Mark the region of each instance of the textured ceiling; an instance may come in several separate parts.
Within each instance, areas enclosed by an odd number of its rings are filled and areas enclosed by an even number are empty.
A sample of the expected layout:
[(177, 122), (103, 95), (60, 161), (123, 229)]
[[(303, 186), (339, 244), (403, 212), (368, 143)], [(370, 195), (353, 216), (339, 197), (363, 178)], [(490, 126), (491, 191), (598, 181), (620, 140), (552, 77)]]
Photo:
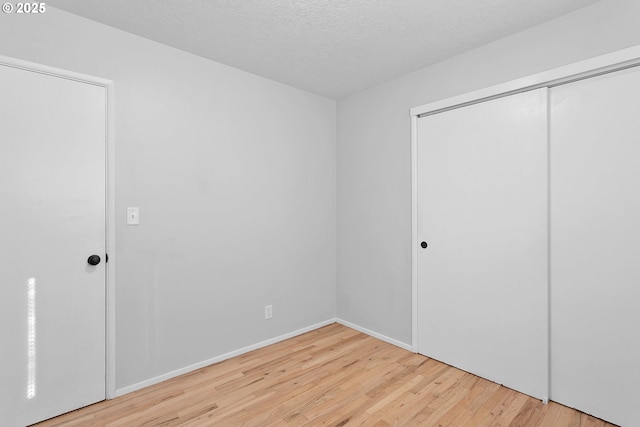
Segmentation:
[(49, 0), (47, 4), (102, 23), (265, 77), (330, 98), (337, 99), (384, 82), (596, 2), (596, 0)]

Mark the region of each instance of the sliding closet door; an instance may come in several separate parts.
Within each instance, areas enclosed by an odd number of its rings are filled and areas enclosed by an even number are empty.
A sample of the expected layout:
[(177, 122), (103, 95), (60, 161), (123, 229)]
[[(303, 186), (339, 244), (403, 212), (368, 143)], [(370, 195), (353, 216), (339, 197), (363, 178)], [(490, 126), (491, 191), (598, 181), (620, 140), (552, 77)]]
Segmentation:
[(418, 352), (541, 399), (548, 398), (548, 276), (547, 101), (547, 89), (544, 88), (464, 107), (418, 119), (417, 169), (418, 175)]
[(636, 68), (587, 79), (551, 89), (551, 399), (624, 426), (640, 425), (640, 284), (640, 71)]

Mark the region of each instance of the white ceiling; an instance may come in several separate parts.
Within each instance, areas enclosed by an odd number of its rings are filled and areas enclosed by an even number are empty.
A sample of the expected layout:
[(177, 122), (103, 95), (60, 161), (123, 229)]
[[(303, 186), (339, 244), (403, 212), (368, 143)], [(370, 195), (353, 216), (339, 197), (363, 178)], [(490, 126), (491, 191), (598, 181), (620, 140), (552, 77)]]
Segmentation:
[(51, 0), (46, 3), (73, 13), (255, 74), (334, 99), (338, 99), (384, 82), (596, 2), (597, 0)]

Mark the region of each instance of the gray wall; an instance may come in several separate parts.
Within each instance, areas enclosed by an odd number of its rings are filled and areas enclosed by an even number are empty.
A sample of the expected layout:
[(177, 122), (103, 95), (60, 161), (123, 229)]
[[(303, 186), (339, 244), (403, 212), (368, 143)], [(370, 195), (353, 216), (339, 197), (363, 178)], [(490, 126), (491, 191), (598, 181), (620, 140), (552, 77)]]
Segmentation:
[[(336, 250), (335, 173), (335, 102), (274, 82), (49, 7), (44, 15), (0, 15), (0, 54), (114, 80), (116, 87), (116, 263), (116, 384), (121, 388), (335, 317)], [(141, 226), (125, 226), (126, 206), (140, 206)], [(273, 320), (263, 319), (265, 304), (273, 304)]]
[(636, 0), (605, 0), (565, 16), (360, 93), (338, 101), (337, 183), (338, 195), (338, 268), (337, 313), (338, 317), (405, 343), (411, 343), (411, 230), (410, 131), (409, 108), (528, 75), (634, 45), (640, 44), (640, 3)]

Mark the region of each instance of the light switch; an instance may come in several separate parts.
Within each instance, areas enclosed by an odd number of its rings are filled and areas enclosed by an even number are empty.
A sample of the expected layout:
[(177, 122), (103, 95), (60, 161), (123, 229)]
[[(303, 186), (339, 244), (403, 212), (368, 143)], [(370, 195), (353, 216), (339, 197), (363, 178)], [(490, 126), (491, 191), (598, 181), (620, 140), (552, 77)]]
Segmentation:
[(127, 210), (127, 225), (139, 225), (139, 208), (137, 207), (128, 207)]

